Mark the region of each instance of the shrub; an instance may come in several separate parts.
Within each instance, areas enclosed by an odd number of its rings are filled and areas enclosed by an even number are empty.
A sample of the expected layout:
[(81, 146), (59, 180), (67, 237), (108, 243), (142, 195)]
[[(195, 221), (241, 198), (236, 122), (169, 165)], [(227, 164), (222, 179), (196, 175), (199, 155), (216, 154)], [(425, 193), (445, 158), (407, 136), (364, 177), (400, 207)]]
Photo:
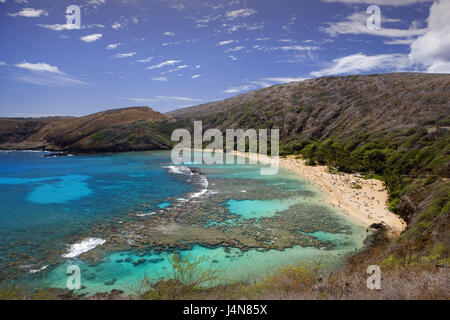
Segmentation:
[(148, 300), (159, 300), (190, 299), (194, 293), (211, 284), (218, 279), (218, 271), (212, 269), (211, 266), (205, 269), (200, 265), (207, 260), (204, 258), (199, 258), (191, 259), (190, 254), (183, 258), (180, 253), (176, 252), (167, 258), (171, 266), (171, 271), (167, 271), (165, 279), (153, 283), (146, 277), (143, 279), (140, 291), (150, 288), (151, 289), (140, 295), (140, 298)]

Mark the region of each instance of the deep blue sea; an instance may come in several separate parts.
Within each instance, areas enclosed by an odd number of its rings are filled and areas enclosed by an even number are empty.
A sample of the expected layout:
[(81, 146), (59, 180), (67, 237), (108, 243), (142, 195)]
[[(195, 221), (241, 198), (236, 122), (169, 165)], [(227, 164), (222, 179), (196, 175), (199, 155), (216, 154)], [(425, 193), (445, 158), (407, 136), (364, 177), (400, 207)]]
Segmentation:
[[(318, 190), (301, 179), (284, 170), (274, 177), (259, 176), (259, 166), (229, 165), (203, 167), (206, 177), (200, 184), (194, 182), (190, 174), (182, 174), (185, 167), (173, 167), (169, 152), (150, 152), (59, 157), (48, 157), (49, 153), (36, 152), (0, 151), (0, 271), (1, 281), (9, 283), (11, 270), (15, 270), (14, 281), (26, 280), (33, 281), (38, 285), (45, 278), (46, 285), (64, 288), (67, 280), (66, 267), (74, 263), (82, 268), (84, 292), (90, 293), (119, 289), (132, 293), (144, 276), (150, 274), (161, 278), (170, 266), (167, 260), (167, 253), (110, 252), (99, 264), (92, 265), (87, 261), (78, 259), (79, 254), (104, 245), (104, 240), (90, 237), (90, 231), (101, 222), (115, 225), (134, 218), (129, 212), (153, 213), (158, 210), (170, 210), (174, 200), (179, 198), (181, 206), (190, 197), (197, 202), (208, 201), (208, 195), (223, 191), (219, 185), (208, 185), (207, 179), (224, 179), (227, 189), (226, 181), (245, 179), (246, 186), (233, 184), (236, 192), (247, 192), (241, 188), (257, 188), (270, 185), (284, 185), (289, 192), (298, 190), (306, 195), (313, 194), (309, 200), (306, 196), (282, 199), (235, 199), (231, 196), (222, 204), (230, 213), (245, 219), (258, 219), (278, 215), (303, 201), (317, 201), (323, 197)], [(316, 257), (321, 255), (338, 256), (362, 247), (366, 234), (365, 229), (321, 204), (318, 208), (338, 217), (350, 231), (344, 234), (317, 231), (312, 236), (319, 239), (336, 243), (336, 249), (326, 252), (319, 248), (295, 246), (281, 251), (273, 250), (269, 251), (251, 250), (241, 253), (238, 249), (210, 248), (196, 246), (182, 253), (215, 260), (220, 269), (226, 273), (225, 279), (238, 281), (255, 279), (284, 265), (297, 262), (309, 257)], [(66, 251), (64, 262), (53, 266), (48, 262), (53, 253), (62, 250)], [(127, 259), (131, 262), (141, 259), (147, 262), (140, 264), (116, 262)], [(81, 233), (85, 240), (79, 243)]]

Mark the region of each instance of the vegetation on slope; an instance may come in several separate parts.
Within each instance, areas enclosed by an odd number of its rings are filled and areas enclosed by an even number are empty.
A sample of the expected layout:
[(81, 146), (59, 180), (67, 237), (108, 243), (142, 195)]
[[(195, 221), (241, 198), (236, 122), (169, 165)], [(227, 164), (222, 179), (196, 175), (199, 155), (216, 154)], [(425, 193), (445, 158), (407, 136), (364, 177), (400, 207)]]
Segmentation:
[[(171, 148), (170, 134), (167, 130), (168, 117), (145, 107), (130, 108), (110, 110), (78, 118), (55, 118), (33, 119), (0, 119), (0, 149), (42, 149), (54, 151), (82, 152), (109, 152), (155, 150), (167, 149)], [(16, 133), (23, 131), (22, 135)]]

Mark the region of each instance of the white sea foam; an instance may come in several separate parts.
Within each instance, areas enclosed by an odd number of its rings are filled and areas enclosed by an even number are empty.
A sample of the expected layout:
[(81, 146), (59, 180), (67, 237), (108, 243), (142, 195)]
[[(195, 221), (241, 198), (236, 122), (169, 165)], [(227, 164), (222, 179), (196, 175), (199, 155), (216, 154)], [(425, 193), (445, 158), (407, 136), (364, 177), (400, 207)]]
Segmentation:
[(36, 273), (40, 272), (40, 271), (44, 270), (49, 266), (47, 265), (44, 266), (39, 269), (33, 269), (29, 271), (29, 272), (33, 274)]
[(201, 191), (194, 193), (189, 197), (191, 198), (197, 198), (201, 196), (207, 192), (208, 190), (208, 181), (206, 177), (205, 176), (201, 176), (201, 180), (200, 183), (203, 188)]
[(65, 258), (73, 258), (78, 256), (83, 253), (87, 252), (93, 249), (98, 246), (103, 245), (106, 241), (106, 240), (98, 238), (88, 238), (79, 243), (76, 243), (70, 246), (69, 251), (67, 254), (61, 255)]
[(151, 216), (156, 214), (156, 212), (152, 212), (148, 213), (136, 214), (136, 216), (140, 217), (144, 217)]
[[(164, 168), (167, 168), (170, 173), (179, 174), (183, 174), (193, 176), (194, 174), (191, 170), (190, 168), (183, 166), (168, 166)], [(207, 178), (203, 175), (201, 175), (200, 179), (200, 183), (199, 183), (203, 188), (199, 191), (191, 194), (189, 198), (197, 198), (205, 194), (208, 190), (208, 182)], [(179, 198), (178, 201), (183, 201), (181, 202), (189, 201), (183, 198)]]
[(167, 168), (170, 173), (178, 174), (182, 174), (193, 175), (193, 173), (188, 167), (182, 166), (168, 166), (164, 168)]

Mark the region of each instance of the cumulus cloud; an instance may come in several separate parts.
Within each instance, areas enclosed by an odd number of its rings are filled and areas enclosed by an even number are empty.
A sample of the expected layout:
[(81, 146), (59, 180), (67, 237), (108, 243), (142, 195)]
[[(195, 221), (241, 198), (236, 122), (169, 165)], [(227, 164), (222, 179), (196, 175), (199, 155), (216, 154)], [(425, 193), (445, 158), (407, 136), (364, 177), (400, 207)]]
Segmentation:
[(171, 31), (166, 31), (168, 32), (164, 32), (163, 35), (166, 36), (171, 36), (172, 37), (176, 35), (176, 33)]
[(385, 71), (400, 71), (409, 66), (408, 56), (405, 54), (383, 54), (371, 56), (368, 56), (361, 53), (351, 55), (335, 59), (333, 61), (329, 67), (318, 71), (311, 72), (310, 75), (317, 77), (332, 75), (347, 74), (352, 74), (371, 71), (379, 69)]
[(23, 17), (36, 18), (42, 16), (40, 15), (48, 16), (48, 13), (44, 10), (40, 9), (26, 8), (25, 8), (20, 11), (16, 13), (8, 13), (9, 16), (15, 17), (19, 16)]
[(417, 38), (411, 45), (411, 51), (409, 55), (409, 59), (413, 63), (421, 65), (425, 67), (427, 72), (438, 73), (450, 73), (450, 20), (448, 15), (450, 11), (450, 1), (441, 1), (436, 2), (431, 6), (428, 21), (428, 31), (423, 35)]
[(90, 43), (99, 40), (103, 35), (99, 33), (95, 33), (97, 34), (93, 34), (85, 36), (80, 37), (81, 40), (85, 42)]

